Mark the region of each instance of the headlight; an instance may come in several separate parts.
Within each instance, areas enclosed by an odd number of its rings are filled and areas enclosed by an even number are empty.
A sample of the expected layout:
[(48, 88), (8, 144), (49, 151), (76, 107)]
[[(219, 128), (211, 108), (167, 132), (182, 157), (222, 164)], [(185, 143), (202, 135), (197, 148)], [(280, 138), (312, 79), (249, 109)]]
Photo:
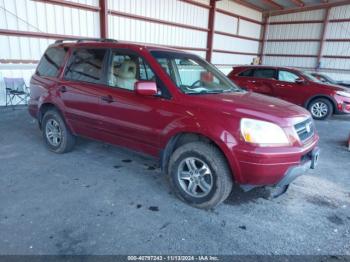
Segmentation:
[(336, 94), (340, 96), (349, 97), (350, 99), (350, 93), (345, 91), (337, 91)]
[(252, 119), (242, 118), (240, 123), (240, 127), (241, 133), (245, 141), (249, 143), (259, 144), (261, 146), (274, 146), (291, 145), (285, 133), (282, 128), (275, 124), (269, 122), (257, 120)]

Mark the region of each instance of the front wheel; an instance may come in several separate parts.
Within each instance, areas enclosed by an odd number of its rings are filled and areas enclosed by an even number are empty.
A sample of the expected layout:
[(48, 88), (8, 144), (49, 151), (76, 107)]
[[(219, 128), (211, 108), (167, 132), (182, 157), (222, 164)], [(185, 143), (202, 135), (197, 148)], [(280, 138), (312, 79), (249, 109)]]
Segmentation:
[(176, 149), (170, 159), (169, 166), (169, 171), (170, 179), (173, 189), (178, 197), (185, 202), (195, 207), (206, 209), (212, 208), (218, 205), (228, 197), (232, 189), (232, 176), (224, 156), (215, 146), (202, 142), (191, 142)]
[(308, 109), (310, 112), (313, 118), (317, 120), (322, 120), (326, 119), (333, 114), (333, 107), (331, 103), (328, 99), (322, 98), (318, 98), (314, 100), (309, 104)]

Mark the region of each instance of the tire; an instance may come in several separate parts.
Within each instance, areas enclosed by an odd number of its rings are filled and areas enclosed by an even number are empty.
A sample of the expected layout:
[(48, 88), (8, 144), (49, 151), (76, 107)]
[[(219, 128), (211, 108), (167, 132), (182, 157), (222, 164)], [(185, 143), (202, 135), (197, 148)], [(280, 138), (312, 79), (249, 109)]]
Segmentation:
[(72, 150), (75, 144), (75, 136), (71, 133), (62, 117), (58, 111), (53, 109), (50, 109), (44, 114), (42, 122), (42, 132), (44, 140), (49, 150), (56, 153), (61, 154), (68, 152)]
[[(213, 208), (225, 200), (231, 193), (233, 181), (232, 176), (225, 157), (216, 147), (210, 144), (202, 142), (191, 142), (177, 148), (170, 158), (168, 172), (171, 184), (174, 192), (181, 200), (190, 205), (198, 208), (205, 209)], [(184, 175), (180, 179), (180, 173)], [(190, 169), (188, 163), (193, 167)], [(191, 176), (191, 170), (194, 170)], [(198, 172), (200, 170), (203, 172)]]
[(328, 99), (324, 98), (316, 98), (309, 103), (308, 108), (308, 109), (312, 116), (315, 120), (324, 120), (330, 117), (333, 113), (333, 106), (331, 102)]

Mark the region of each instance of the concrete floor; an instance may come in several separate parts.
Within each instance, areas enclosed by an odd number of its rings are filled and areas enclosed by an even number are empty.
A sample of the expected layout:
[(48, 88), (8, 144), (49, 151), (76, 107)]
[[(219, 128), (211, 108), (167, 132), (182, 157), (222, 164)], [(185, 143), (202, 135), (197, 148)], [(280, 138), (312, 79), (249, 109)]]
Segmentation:
[(321, 137), (320, 146), (322, 151), (318, 168), (297, 180), (286, 194), (274, 200), (267, 200), (268, 191), (260, 189), (244, 194), (237, 189), (226, 202), (212, 211), (204, 211), (193, 208), (181, 202), (173, 195), (165, 177), (161, 175), (155, 160), (127, 150), (96, 142), (80, 139), (74, 151), (68, 154), (58, 155), (51, 153), (45, 148), (37, 124), (24, 109), (14, 110), (0, 109), (0, 254), (275, 254), (350, 254), (350, 152), (346, 151), (345, 142), (350, 132), (350, 118), (341, 116), (316, 124)]

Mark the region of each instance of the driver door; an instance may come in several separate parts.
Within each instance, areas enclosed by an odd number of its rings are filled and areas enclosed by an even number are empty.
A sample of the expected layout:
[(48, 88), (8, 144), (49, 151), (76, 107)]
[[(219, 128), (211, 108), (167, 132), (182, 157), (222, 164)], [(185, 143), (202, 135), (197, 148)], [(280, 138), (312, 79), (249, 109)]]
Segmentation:
[(277, 80), (274, 86), (274, 93), (276, 97), (286, 100), (295, 104), (303, 106), (303, 105), (305, 98), (305, 94), (306, 88), (304, 88), (304, 83), (298, 83), (296, 81), (303, 78), (301, 77), (295, 73), (287, 70), (279, 70), (278, 73), (278, 82)]
[[(108, 71), (107, 84), (101, 91), (100, 104), (100, 113), (102, 116), (102, 128), (105, 133), (109, 135), (109, 141), (123, 146), (154, 155), (158, 153), (161, 133), (170, 120), (171, 114), (167, 114), (166, 110), (169, 100), (164, 94), (161, 84), (151, 68), (148, 65), (145, 60), (135, 53), (127, 50), (112, 50)], [(134, 85), (138, 80), (147, 81), (154, 81), (158, 83), (159, 95), (155, 96), (145, 96), (139, 95), (134, 92)]]

